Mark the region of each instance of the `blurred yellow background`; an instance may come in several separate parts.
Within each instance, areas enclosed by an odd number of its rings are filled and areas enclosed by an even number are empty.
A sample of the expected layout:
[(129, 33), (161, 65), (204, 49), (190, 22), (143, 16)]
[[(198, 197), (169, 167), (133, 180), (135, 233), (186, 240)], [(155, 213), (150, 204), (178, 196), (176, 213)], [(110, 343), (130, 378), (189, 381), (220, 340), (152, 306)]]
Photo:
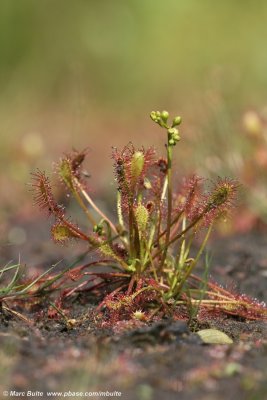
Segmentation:
[[(24, 183), (29, 182), (29, 172), (37, 167), (50, 170), (52, 161), (71, 148), (91, 148), (87, 164), (95, 191), (104, 192), (110, 190), (112, 173), (111, 146), (122, 146), (131, 141), (138, 146), (151, 144), (162, 150), (163, 139), (161, 130), (148, 119), (152, 109), (167, 109), (173, 114), (181, 114), (184, 121), (181, 130), (183, 140), (177, 147), (177, 169), (182, 172), (195, 170), (207, 177), (220, 174), (234, 176), (247, 186), (253, 186), (255, 179), (261, 176), (257, 189), (261, 198), (265, 199), (265, 183), (266, 151), (261, 155), (262, 165), (258, 166), (255, 160), (258, 150), (266, 148), (267, 26), (267, 2), (263, 0), (224, 1), (200, 0), (112, 0), (69, 0), (1, 0), (0, 5), (0, 75), (1, 199), (1, 217), (17, 212), (32, 200)], [(254, 210), (259, 202), (252, 196), (248, 202)], [(253, 175), (254, 167), (258, 172)]]

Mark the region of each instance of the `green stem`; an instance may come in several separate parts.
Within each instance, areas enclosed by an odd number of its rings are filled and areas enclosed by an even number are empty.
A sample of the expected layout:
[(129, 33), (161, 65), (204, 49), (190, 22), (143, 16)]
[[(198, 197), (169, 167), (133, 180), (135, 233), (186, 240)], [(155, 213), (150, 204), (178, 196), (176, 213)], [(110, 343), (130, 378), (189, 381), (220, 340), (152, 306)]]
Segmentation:
[[(192, 223), (188, 225), (186, 229), (183, 230), (168, 242), (168, 246), (176, 241), (180, 238), (186, 233), (193, 227), (203, 218), (204, 214), (203, 212), (200, 216), (195, 219)], [(158, 250), (153, 256), (153, 259), (160, 255), (162, 251), (162, 249)]]
[(191, 275), (192, 271), (198, 262), (206, 246), (210, 235), (212, 230), (213, 225), (212, 223), (209, 227), (205, 237), (200, 248), (196, 257), (191, 263), (181, 281), (175, 291), (175, 295), (179, 294), (179, 291), (180, 293), (182, 289), (189, 276)]
[[(171, 224), (171, 228), (174, 224), (178, 223), (178, 222), (184, 211), (182, 211), (178, 213), (172, 221)], [(158, 235), (157, 239), (159, 242), (158, 238), (159, 239), (166, 234), (166, 228), (165, 230), (158, 234)], [(156, 241), (153, 243), (156, 244)], [(176, 230), (179, 228), (174, 229)]]
[[(108, 222), (111, 228), (116, 235), (117, 233), (117, 229), (107, 216), (98, 208), (89, 195), (83, 188), (78, 180), (78, 179), (75, 178), (75, 183), (86, 200), (91, 206), (102, 218)], [(76, 199), (84, 210), (85, 211), (88, 218), (93, 225), (96, 225), (96, 222), (81, 198), (78, 192), (74, 191), (74, 194)]]
[(77, 191), (75, 190), (74, 189), (73, 194), (76, 200), (81, 207), (84, 211), (88, 219), (93, 226), (97, 223), (96, 222), (93, 217), (89, 211), (87, 206), (84, 203), (81, 197)]
[(122, 208), (122, 203), (121, 205), (122, 200), (121, 195), (121, 193), (118, 189), (117, 194), (117, 211), (119, 226), (119, 230), (117, 229), (118, 232), (120, 236), (120, 239), (127, 248), (128, 248), (129, 243), (127, 237), (124, 236), (124, 235), (126, 231), (123, 217)]
[(152, 259), (151, 254), (151, 249), (155, 233), (155, 230), (156, 228), (154, 223), (151, 228), (151, 229), (148, 242), (145, 242), (146, 247), (146, 251), (144, 257), (143, 263), (143, 267), (142, 270), (144, 271), (147, 265), (146, 265), (149, 258), (150, 260)]
[(121, 197), (121, 193), (118, 189), (117, 194), (117, 209), (118, 221), (121, 228), (123, 230), (125, 229), (124, 224), (123, 216), (122, 212)]
[(129, 220), (128, 225), (129, 223), (129, 242), (130, 258), (134, 258), (136, 257), (135, 253), (134, 240), (134, 217), (133, 204), (132, 195), (130, 199), (129, 197), (128, 205), (129, 209), (129, 217), (128, 215)]
[(173, 150), (173, 146), (169, 145), (169, 135), (168, 133), (167, 152), (167, 224), (166, 229), (165, 244), (163, 253), (161, 261), (160, 269), (162, 270), (163, 267), (166, 259), (168, 247), (170, 243), (170, 236), (172, 220), (171, 221), (172, 215), (172, 162)]

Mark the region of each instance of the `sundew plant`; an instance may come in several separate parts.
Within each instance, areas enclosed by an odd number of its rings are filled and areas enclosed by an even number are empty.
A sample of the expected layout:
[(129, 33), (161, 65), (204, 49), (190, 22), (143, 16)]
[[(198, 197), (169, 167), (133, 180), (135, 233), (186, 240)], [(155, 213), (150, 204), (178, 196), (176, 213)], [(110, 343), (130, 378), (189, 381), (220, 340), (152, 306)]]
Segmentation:
[[(68, 153), (57, 163), (56, 172), (67, 193), (72, 195), (84, 212), (88, 225), (81, 227), (67, 216), (65, 208), (56, 201), (49, 179), (44, 172), (37, 170), (33, 175), (33, 185), (35, 202), (53, 219), (51, 234), (54, 241), (64, 244), (72, 239), (85, 242), (88, 252), (94, 252), (97, 257), (89, 263), (77, 266), (68, 271), (67, 276), (75, 283), (63, 291), (61, 300), (81, 292), (92, 292), (102, 295), (98, 309), (105, 309), (111, 321), (122, 318), (148, 320), (156, 315), (183, 315), (194, 312), (224, 312), (228, 314), (242, 315), (247, 318), (259, 318), (262, 314), (262, 305), (243, 295), (234, 294), (209, 281), (207, 277), (207, 266), (202, 256), (216, 220), (226, 215), (233, 205), (236, 197), (238, 185), (235, 180), (218, 178), (207, 190), (204, 179), (195, 175), (190, 177), (179, 183), (173, 177), (173, 153), (180, 144), (180, 131), (181, 117), (177, 116), (171, 120), (167, 111), (150, 113), (151, 119), (162, 131), (166, 138), (164, 157), (158, 157), (154, 148), (135, 147), (131, 142), (121, 150), (114, 148), (112, 154), (115, 178), (117, 185), (117, 214), (110, 219), (98, 208), (91, 196), (82, 169), (82, 165), (86, 156), (86, 151)], [(197, 250), (192, 253), (192, 247), (196, 234), (203, 239)], [(96, 272), (95, 266), (109, 266), (108, 272)], [(195, 270), (198, 264), (202, 264), (203, 275), (196, 275)], [(94, 265), (94, 272), (89, 271)]]

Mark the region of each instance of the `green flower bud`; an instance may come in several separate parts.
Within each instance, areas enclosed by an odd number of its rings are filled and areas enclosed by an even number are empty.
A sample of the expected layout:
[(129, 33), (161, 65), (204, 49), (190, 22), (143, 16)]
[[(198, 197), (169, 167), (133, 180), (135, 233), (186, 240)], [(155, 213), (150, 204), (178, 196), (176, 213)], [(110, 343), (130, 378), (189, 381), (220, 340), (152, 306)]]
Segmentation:
[(177, 134), (173, 135), (173, 138), (177, 143), (180, 139), (179, 131)]
[(168, 129), (168, 144), (172, 146), (174, 146), (180, 139), (179, 131), (175, 128), (172, 128)]
[(150, 114), (150, 118), (155, 122), (157, 122), (158, 118), (158, 117), (155, 111), (152, 111)]
[(166, 111), (162, 111), (161, 114), (161, 118), (163, 121), (163, 122), (167, 123), (167, 121), (169, 117), (169, 113)]
[(94, 226), (93, 231), (96, 233), (100, 236), (103, 234), (103, 226), (102, 224), (98, 224)]
[(177, 134), (178, 134), (178, 130), (177, 129), (172, 127), (173, 128), (169, 128), (168, 131), (168, 133), (171, 137)]
[(170, 146), (175, 146), (176, 142), (172, 139), (168, 139), (170, 140), (168, 142)]
[(179, 116), (176, 116), (173, 120), (172, 127), (174, 127), (181, 124), (182, 120), (183, 119)]
[(160, 125), (162, 125), (161, 115), (160, 111), (152, 111), (150, 114), (150, 116), (152, 120)]

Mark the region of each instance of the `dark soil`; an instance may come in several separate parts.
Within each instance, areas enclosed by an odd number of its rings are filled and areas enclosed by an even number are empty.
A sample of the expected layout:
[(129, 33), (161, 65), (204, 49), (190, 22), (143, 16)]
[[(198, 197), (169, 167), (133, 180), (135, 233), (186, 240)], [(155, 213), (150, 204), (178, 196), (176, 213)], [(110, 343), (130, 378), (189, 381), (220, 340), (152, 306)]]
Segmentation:
[[(24, 398), (34, 398), (62, 398), (64, 394), (69, 398), (81, 398), (81, 392), (85, 397), (98, 398), (97, 393), (92, 394), (87, 392), (105, 392), (114, 398), (148, 400), (152, 399), (237, 400), (267, 400), (267, 332), (265, 323), (258, 321), (242, 321), (234, 317), (205, 320), (199, 328), (216, 328), (224, 332), (232, 338), (235, 343), (228, 345), (204, 344), (196, 333), (190, 331), (185, 321), (162, 320), (152, 324), (121, 322), (107, 329), (101, 328), (93, 312), (94, 306), (91, 300), (81, 299), (72, 304), (69, 318), (73, 319), (73, 326), (67, 326), (63, 319), (49, 319), (41, 314), (24, 314), (35, 324), (28, 324), (9, 312), (2, 310), (0, 324), (0, 337), (1, 345), (0, 390), (9, 392), (9, 397), (17, 397), (9, 391), (26, 392)], [(267, 256), (267, 234), (252, 233), (246, 235), (216, 240), (213, 244), (212, 275), (219, 282), (260, 300), (266, 300)], [(62, 392), (62, 395), (48, 396), (49, 391)]]

